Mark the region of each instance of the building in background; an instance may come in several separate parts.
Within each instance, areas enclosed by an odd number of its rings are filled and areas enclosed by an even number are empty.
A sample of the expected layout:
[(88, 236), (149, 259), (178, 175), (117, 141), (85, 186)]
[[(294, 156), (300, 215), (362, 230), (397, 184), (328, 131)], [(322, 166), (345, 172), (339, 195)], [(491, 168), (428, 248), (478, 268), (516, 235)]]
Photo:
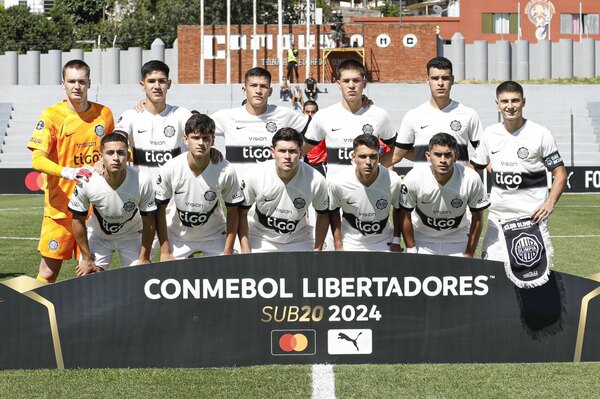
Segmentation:
[(54, 0), (0, 0), (0, 3), (6, 8), (19, 5), (27, 5), (32, 12), (39, 13), (46, 13), (50, 11), (54, 4)]

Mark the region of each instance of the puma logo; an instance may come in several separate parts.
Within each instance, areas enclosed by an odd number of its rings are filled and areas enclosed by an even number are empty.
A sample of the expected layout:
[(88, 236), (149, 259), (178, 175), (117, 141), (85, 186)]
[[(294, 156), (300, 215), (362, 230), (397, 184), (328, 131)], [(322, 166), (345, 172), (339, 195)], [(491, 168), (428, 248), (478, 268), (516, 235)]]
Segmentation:
[(357, 341), (358, 339), (362, 333), (362, 332), (359, 333), (355, 339), (350, 338), (349, 336), (345, 334), (340, 332), (339, 334), (338, 332), (338, 339), (346, 340), (353, 343), (353, 344), (356, 348), (358, 352), (359, 350), (359, 346), (358, 348)]

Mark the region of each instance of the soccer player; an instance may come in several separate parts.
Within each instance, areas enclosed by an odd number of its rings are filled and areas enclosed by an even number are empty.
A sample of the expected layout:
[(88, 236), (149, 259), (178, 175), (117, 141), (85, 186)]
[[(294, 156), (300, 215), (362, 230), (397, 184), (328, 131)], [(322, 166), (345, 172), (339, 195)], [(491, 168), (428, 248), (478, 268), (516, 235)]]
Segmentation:
[[(127, 166), (128, 152), (128, 140), (126, 132), (115, 130), (112, 134), (106, 135), (101, 139), (102, 161), (104, 168), (102, 174), (94, 173), (89, 180), (76, 187), (67, 207), (73, 215), (73, 232), (81, 253), (77, 269), (77, 277), (109, 269), (114, 252), (119, 251), (122, 266), (131, 266), (135, 264), (146, 264), (151, 262), (150, 257), (152, 242), (155, 232), (155, 216), (156, 208), (154, 187), (150, 177), (131, 166)], [(86, 219), (91, 206), (93, 213), (86, 226)]]
[(45, 194), (44, 215), (38, 249), (42, 257), (37, 278), (42, 281), (52, 283), (56, 281), (62, 266), (63, 260), (69, 260), (77, 250), (72, 231), (71, 216), (66, 207), (76, 182), (91, 177), (91, 167), (100, 157), (100, 139), (106, 134), (112, 132), (114, 125), (113, 115), (109, 108), (88, 100), (88, 90), (91, 84), (89, 66), (81, 60), (73, 60), (64, 64), (62, 85), (66, 94), (66, 99), (44, 110), (28, 143), (28, 147), (32, 152), (32, 165), (34, 169), (47, 175)]
[(246, 72), (242, 90), (247, 100), (246, 104), (236, 108), (219, 110), (211, 116), (216, 125), (216, 134), (224, 134), (226, 154), (226, 159), (234, 165), (239, 178), (242, 184), (249, 166), (258, 162), (263, 162), (271, 158), (270, 144), (274, 134), (281, 128), (288, 127), (304, 133), (310, 117), (284, 107), (268, 104), (268, 100), (272, 93), (270, 72), (263, 68), (257, 67), (251, 69)]
[[(318, 171), (324, 176), (326, 175), (326, 170), (327, 152), (326, 145), (324, 139), (311, 149), (305, 156), (305, 162), (306, 162)], [(307, 100), (304, 104), (303, 110), (304, 114), (309, 116), (312, 118), (318, 111), (318, 105), (315, 101), (311, 100)]]
[[(431, 138), (428, 150), (425, 155), (430, 165), (417, 165), (406, 175), (401, 186), (400, 213), (400, 222), (407, 253), (432, 254), (473, 257), (477, 246), (482, 229), (483, 210), (490, 205), (480, 176), (470, 168), (456, 162), (457, 156), (457, 140), (449, 133), (438, 133)], [(471, 212), (470, 221), (466, 213), (468, 207)]]
[(116, 128), (124, 131), (128, 134), (133, 157), (133, 164), (142, 170), (150, 174), (154, 183), (158, 177), (159, 167), (169, 160), (180, 154), (184, 148), (182, 139), (184, 134), (185, 124), (191, 115), (190, 111), (184, 108), (167, 104), (167, 94), (172, 82), (169, 78), (169, 68), (163, 61), (153, 60), (144, 64), (141, 69), (141, 77), (140, 86), (144, 90), (146, 98), (143, 102), (143, 109), (141, 113), (134, 109), (123, 112), (117, 123)]
[[(215, 122), (207, 115), (195, 114), (186, 122), (184, 140), (188, 151), (174, 158), (161, 167), (159, 183), (157, 190), (158, 214), (158, 235), (161, 248), (161, 260), (178, 259), (187, 258), (198, 252), (202, 252), (204, 256), (208, 256), (233, 253), (233, 247), (238, 227), (239, 205), (243, 200), (243, 193), (232, 165), (226, 160), (215, 162), (211, 161), (210, 149), (214, 143), (215, 133)], [(173, 211), (166, 214), (168, 201), (174, 202)], [(221, 208), (220, 197), (228, 210), (225, 218)]]
[[(352, 143), (354, 138), (364, 133), (373, 135), (382, 139), (385, 144), (391, 145), (395, 141), (396, 133), (392, 126), (389, 114), (384, 110), (374, 105), (364, 107), (362, 96), (363, 91), (367, 84), (366, 79), (366, 69), (362, 63), (353, 59), (347, 59), (340, 63), (337, 69), (337, 83), (342, 95), (342, 101), (318, 112), (313, 119), (308, 128), (305, 136), (306, 142), (304, 149), (306, 153), (322, 140), (326, 140), (327, 154), (327, 175), (342, 170), (352, 170), (351, 162), (352, 156)], [(391, 163), (391, 152), (383, 156), (382, 163)]]
[[(554, 253), (548, 230), (547, 221), (566, 186), (567, 176), (566, 170), (554, 139), (549, 130), (542, 126), (524, 118), (523, 111), (525, 100), (522, 86), (512, 81), (505, 81), (496, 88), (496, 103), (504, 121), (489, 127), (484, 131), (481, 143), (471, 160), (471, 164), (478, 170), (482, 170), (489, 166), (491, 170), (492, 180), (491, 202), (486, 233), (482, 247), (482, 258), (508, 262), (508, 255), (501, 224), (508, 220), (530, 217), (534, 223), (538, 224), (550, 261)], [(547, 187), (547, 170), (552, 173), (552, 182), (549, 194)]]
[[(392, 228), (388, 224), (391, 208), (398, 209), (400, 197), (400, 178), (396, 173), (391, 171), (379, 164), (380, 145), (377, 137), (371, 134), (363, 134), (356, 137), (353, 141), (353, 150), (352, 157), (354, 173), (340, 173), (332, 180), (329, 175), (327, 179), (329, 187), (330, 197), (331, 221), (335, 250), (368, 251), (386, 251), (401, 252), (400, 239), (393, 240), (393, 231), (400, 228)], [(344, 217), (340, 217), (340, 208)]]
[[(328, 198), (326, 179), (310, 166), (300, 161), (302, 154), (303, 139), (301, 134), (291, 128), (282, 128), (273, 136), (271, 153), (274, 159), (255, 166), (247, 180), (244, 191), (245, 199), (240, 215), (240, 239), (242, 252), (308, 251), (322, 249), (324, 239), (329, 225)], [(312, 232), (313, 228), (307, 222), (307, 211), (311, 203), (317, 213), (314, 237)], [(255, 209), (248, 213), (251, 204), (256, 204)]]
[(450, 98), (451, 88), (454, 83), (454, 79), (451, 62), (443, 57), (437, 57), (430, 60), (426, 65), (427, 72), (426, 81), (429, 87), (431, 95), (428, 101), (406, 113), (401, 123), (393, 153), (393, 164), (398, 163), (405, 157), (417, 162), (427, 163), (425, 155), (429, 141), (434, 134), (441, 132), (449, 133), (455, 137), (458, 143), (458, 148), (459, 153), (458, 160), (465, 164), (469, 161), (468, 148), (469, 141), (474, 148), (478, 145), (483, 128), (479, 117), (475, 111)]

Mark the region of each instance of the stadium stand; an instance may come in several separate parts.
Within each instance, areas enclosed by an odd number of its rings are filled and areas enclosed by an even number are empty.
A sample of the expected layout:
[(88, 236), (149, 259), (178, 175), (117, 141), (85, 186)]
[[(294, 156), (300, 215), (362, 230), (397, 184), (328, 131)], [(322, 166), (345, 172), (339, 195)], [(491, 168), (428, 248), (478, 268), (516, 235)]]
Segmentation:
[(13, 109), (12, 103), (0, 103), (0, 153), (3, 151), (3, 147), (5, 142), (5, 138), (11, 117)]
[[(571, 165), (571, 112), (573, 117), (575, 148), (573, 162), (575, 166), (600, 166), (600, 93), (594, 85), (525, 85), (526, 106), (524, 112), (526, 117), (549, 128), (553, 133), (566, 165)], [(0, 168), (31, 168), (30, 151), (25, 147), (42, 109), (64, 98), (62, 86), (8, 86), (3, 89), (3, 96), (12, 102), (14, 108), (10, 125), (6, 130), (0, 155)], [(168, 94), (168, 102), (205, 113), (211, 114), (220, 109), (239, 106), (243, 98), (240, 84), (228, 85), (173, 85)], [(369, 84), (365, 92), (376, 104), (389, 112), (395, 126), (399, 127), (402, 118), (409, 109), (417, 106), (429, 98), (428, 86), (424, 84)], [(477, 110), (485, 127), (499, 121), (499, 115), (494, 103), (496, 84), (455, 84), (451, 97)], [(102, 85), (92, 87), (89, 92), (89, 99), (111, 107), (116, 120), (122, 112), (133, 107), (144, 95), (139, 85)], [(332, 84), (319, 84), (320, 90), (327, 89), (328, 93), (320, 93), (318, 102), (321, 109), (340, 100), (338, 87)], [(278, 85), (274, 84), (274, 93), (270, 99), (273, 104), (289, 107), (289, 102), (280, 102), (278, 95)], [(216, 147), (223, 148), (222, 138), (217, 137)], [(0, 123), (4, 120), (0, 111)]]

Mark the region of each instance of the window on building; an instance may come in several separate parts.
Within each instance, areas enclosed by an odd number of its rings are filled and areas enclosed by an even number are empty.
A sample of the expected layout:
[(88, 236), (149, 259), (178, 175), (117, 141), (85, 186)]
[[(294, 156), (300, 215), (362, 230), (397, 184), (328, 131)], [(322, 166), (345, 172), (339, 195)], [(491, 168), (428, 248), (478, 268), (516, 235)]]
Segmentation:
[[(599, 23), (599, 14), (560, 14), (560, 34), (600, 34)], [(584, 30), (580, 32), (582, 28)]]
[(503, 34), (514, 34), (518, 33), (518, 13), (482, 13), (482, 33)]

